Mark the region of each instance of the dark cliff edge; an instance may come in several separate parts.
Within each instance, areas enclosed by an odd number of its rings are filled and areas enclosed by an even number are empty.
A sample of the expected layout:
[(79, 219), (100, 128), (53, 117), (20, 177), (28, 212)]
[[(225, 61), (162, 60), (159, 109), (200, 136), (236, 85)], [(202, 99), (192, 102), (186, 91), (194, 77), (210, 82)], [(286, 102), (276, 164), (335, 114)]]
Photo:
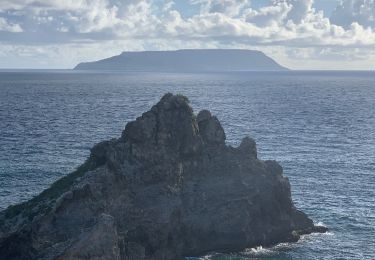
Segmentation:
[(198, 256), (212, 251), (231, 252), (254, 246), (269, 246), (282, 242), (297, 241), (302, 234), (327, 231), (325, 227), (314, 226), (313, 221), (295, 207), (292, 202), (289, 181), (283, 174), (282, 167), (275, 161), (258, 160), (255, 140), (245, 137), (237, 148), (225, 145), (225, 133), (217, 118), (205, 109), (195, 116), (186, 96), (167, 94), (154, 106), (134, 121), (128, 123), (120, 138), (102, 142), (94, 146), (87, 161), (74, 172), (59, 180), (38, 196), (24, 203), (10, 207), (0, 213), (0, 256), (4, 259), (183, 259), (187, 256)]
[(188, 50), (166, 51), (124, 52), (120, 55), (97, 61), (78, 64), (74, 69), (77, 70), (99, 70), (104, 71), (108, 70), (127, 71), (141, 71), (164, 72), (199, 72), (222, 71), (282, 71), (289, 70), (277, 63), (272, 59), (259, 51), (235, 49), (186, 49)]

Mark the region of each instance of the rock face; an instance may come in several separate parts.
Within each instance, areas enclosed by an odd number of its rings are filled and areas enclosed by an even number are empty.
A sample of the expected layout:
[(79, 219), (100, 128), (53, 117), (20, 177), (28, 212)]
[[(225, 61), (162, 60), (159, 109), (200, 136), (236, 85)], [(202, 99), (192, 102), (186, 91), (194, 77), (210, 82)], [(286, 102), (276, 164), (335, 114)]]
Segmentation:
[(90, 157), (78, 170), (56, 182), (52, 186), (30, 201), (11, 207), (0, 213), (0, 256), (6, 259), (183, 259), (187, 256), (198, 256), (211, 251), (235, 251), (261, 245), (266, 246), (288, 241), (297, 241), (301, 234), (326, 231), (324, 227), (315, 227), (311, 219), (293, 206), (288, 179), (282, 175), (282, 167), (275, 161), (258, 160), (255, 141), (246, 136), (238, 148), (226, 146), (224, 131), (216, 117), (205, 109), (195, 116), (185, 96), (166, 94), (151, 110), (127, 125), (120, 138), (100, 143), (92, 148)]

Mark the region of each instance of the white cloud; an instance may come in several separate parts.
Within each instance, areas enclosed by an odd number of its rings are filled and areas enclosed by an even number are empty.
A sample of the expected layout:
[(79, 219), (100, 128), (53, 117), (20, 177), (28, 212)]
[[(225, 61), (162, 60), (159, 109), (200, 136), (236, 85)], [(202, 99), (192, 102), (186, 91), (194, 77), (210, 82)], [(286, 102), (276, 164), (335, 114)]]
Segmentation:
[(291, 20), (295, 23), (297, 24), (302, 22), (308, 15), (313, 13), (314, 11), (312, 8), (313, 0), (287, 0), (286, 2), (290, 4), (291, 8), (286, 18), (287, 20)]
[[(91, 3), (96, 1), (84, 0), (0, 0), (0, 11), (9, 10), (16, 9), (14, 10), (19, 10), (23, 9), (28, 8), (36, 10), (73, 10), (84, 9), (88, 7)], [(106, 3), (106, 0), (102, 0), (101, 2)]]
[[(125, 0), (121, 1), (101, 0), (0, 0), (0, 11), (28, 10), (40, 23), (52, 15), (57, 17), (65, 22), (70, 24), (77, 32), (82, 33), (98, 32), (106, 29), (115, 30), (118, 25), (125, 24), (131, 20), (127, 16), (135, 17), (135, 15), (141, 16), (146, 14), (143, 9), (147, 9), (149, 6), (148, 1), (140, 0)], [(138, 21), (132, 21), (133, 23)]]
[(375, 29), (375, 0), (342, 0), (341, 2), (334, 11), (331, 18), (331, 22), (338, 25), (345, 27), (343, 28), (348, 28), (355, 22), (365, 27), (371, 27)]
[[(236, 41), (249, 44), (268, 44), (275, 45), (286, 44), (292, 46), (304, 45), (319, 46), (369, 46), (375, 44), (373, 28), (367, 28), (358, 21), (353, 21), (346, 27), (334, 24), (321, 12), (316, 11), (313, 7), (313, 0), (274, 0), (271, 5), (256, 10), (251, 7), (250, 0), (192, 0), (192, 4), (200, 5), (200, 12), (188, 18), (184, 18), (174, 7), (170, 0), (160, 6), (149, 0), (128, 0), (124, 1), (96, 0), (69, 0), (65, 1), (47, 0), (2, 0), (1, 8), (33, 9), (39, 22), (52, 22), (51, 17), (57, 17), (64, 26), (56, 26), (56, 31), (75, 32), (72, 41), (77, 34), (87, 34), (78, 38), (92, 37), (103, 40), (141, 38), (146, 39), (155, 38), (164, 39), (175, 38), (208, 41), (212, 40), (224, 43)], [(372, 7), (375, 0), (356, 0), (363, 2), (360, 14), (366, 15)], [(354, 0), (344, 0), (340, 6), (345, 6)], [(374, 18), (368, 16), (367, 22)]]
[(198, 4), (201, 5), (201, 12), (204, 13), (222, 13), (231, 17), (238, 15), (244, 8), (249, 6), (250, 5), (250, 1), (246, 0), (194, 0), (190, 1), (194, 4)]
[[(275, 55), (289, 62), (303, 58), (310, 59), (316, 57), (321, 60), (334, 59), (348, 60), (349, 58), (358, 59), (364, 56), (356, 51), (360, 48), (369, 53), (375, 51), (375, 0), (343, 0), (329, 19), (322, 11), (314, 9), (313, 0), (272, 0), (268, 6), (254, 8), (249, 0), (190, 0), (190, 4), (199, 8), (196, 13), (186, 16), (177, 6), (176, 1), (130, 0), (119, 1), (113, 0), (0, 0), (0, 11), (0, 31), (19, 32), (23, 35), (22, 42), (8, 38), (8, 44), (19, 45), (25, 49), (29, 39), (35, 40), (34, 33), (37, 31), (40, 48), (48, 49), (47, 55), (53, 57), (54, 50), (60, 50), (59, 55), (70, 47), (73, 53), (80, 48), (85, 56), (79, 55), (80, 60), (85, 60), (89, 57), (101, 58), (98, 53), (109, 56), (127, 49), (165, 49), (195, 47), (236, 47), (265, 50), (269, 52), (271, 48), (279, 50)], [(64, 40), (64, 46), (57, 47), (58, 42), (51, 44), (50, 39)], [(76, 62), (77, 55), (64, 55), (72, 60), (66, 64)], [(28, 24), (23, 28), (18, 24), (25, 24), (17, 21), (17, 16)], [(10, 23), (5, 15), (10, 15), (15, 23)], [(108, 46), (108, 50), (100, 50), (100, 46)], [(338, 50), (344, 51), (346, 55), (339, 55)], [(96, 50), (90, 53), (89, 48)]]
[(5, 18), (1, 17), (0, 18), (0, 31), (4, 31), (8, 32), (19, 33), (23, 31), (23, 30), (19, 24), (9, 23)]
[[(330, 46), (355, 46), (372, 47), (375, 43), (375, 32), (370, 28), (365, 28), (355, 22), (347, 29), (331, 23), (329, 19), (324, 16), (323, 12), (318, 12), (313, 9), (311, 0), (301, 1), (292, 1), (275, 1), (272, 5), (255, 10), (248, 6), (244, 8), (234, 17), (223, 12), (202, 12), (188, 19), (184, 20), (177, 14), (175, 14), (176, 19), (172, 20), (161, 20), (160, 22), (165, 27), (174, 28), (174, 37), (176, 34), (187, 38), (207, 40), (214, 39), (223, 42), (232, 42), (245, 43), (255, 45), (260, 44), (275, 45), (298, 46), (304, 45), (313, 47)], [(208, 3), (204, 3), (205, 8)]]
[(264, 7), (259, 10), (255, 10), (250, 8), (245, 10), (244, 14), (246, 19), (246, 22), (253, 24), (260, 27), (266, 27), (274, 25), (278, 25), (282, 23), (287, 17), (293, 6), (284, 2), (278, 2), (273, 5)]

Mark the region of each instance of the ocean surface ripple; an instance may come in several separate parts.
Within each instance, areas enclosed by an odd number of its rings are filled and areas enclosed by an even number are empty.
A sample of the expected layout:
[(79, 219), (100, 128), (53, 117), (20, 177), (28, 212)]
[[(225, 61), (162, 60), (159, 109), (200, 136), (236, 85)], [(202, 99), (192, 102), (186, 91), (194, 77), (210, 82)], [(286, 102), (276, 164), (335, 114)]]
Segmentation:
[(329, 233), (306, 236), (297, 243), (278, 245), (272, 248), (257, 248), (226, 255), (215, 253), (205, 256), (206, 259), (375, 259), (375, 72), (250, 72), (193, 74), (143, 73), (102, 73), (62, 71), (40, 71), (36, 72), (0, 72), (0, 209), (29, 199), (39, 193), (54, 181), (72, 171), (84, 161), (93, 145), (100, 141), (120, 136), (125, 124), (150, 108), (166, 92), (180, 93), (188, 96), (196, 113), (205, 107), (218, 117), (227, 133), (227, 143), (236, 147), (243, 136), (250, 134), (257, 142), (260, 159), (277, 159), (284, 168), (284, 174), (289, 177), (292, 188), (292, 195), (296, 205), (314, 219), (331, 228)]

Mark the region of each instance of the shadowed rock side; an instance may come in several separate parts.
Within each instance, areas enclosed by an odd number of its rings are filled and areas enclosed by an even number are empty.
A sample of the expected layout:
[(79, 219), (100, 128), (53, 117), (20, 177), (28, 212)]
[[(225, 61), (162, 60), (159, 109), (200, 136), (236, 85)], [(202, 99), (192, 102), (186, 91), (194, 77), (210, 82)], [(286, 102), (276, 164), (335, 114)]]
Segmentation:
[(155, 106), (134, 121), (127, 124), (120, 138), (100, 143), (92, 148), (90, 157), (78, 170), (58, 181), (34, 199), (19, 205), (13, 206), (0, 213), (0, 255), (5, 259), (182, 259), (186, 256), (197, 256), (212, 251), (235, 251), (259, 245), (266, 246), (281, 242), (297, 241), (301, 234), (326, 231), (324, 227), (315, 227), (307, 216), (293, 206), (288, 179), (282, 175), (282, 167), (275, 161), (258, 160), (255, 141), (246, 136), (238, 148), (226, 146), (224, 131), (216, 117), (206, 110), (195, 116), (185, 96), (166, 94)]

